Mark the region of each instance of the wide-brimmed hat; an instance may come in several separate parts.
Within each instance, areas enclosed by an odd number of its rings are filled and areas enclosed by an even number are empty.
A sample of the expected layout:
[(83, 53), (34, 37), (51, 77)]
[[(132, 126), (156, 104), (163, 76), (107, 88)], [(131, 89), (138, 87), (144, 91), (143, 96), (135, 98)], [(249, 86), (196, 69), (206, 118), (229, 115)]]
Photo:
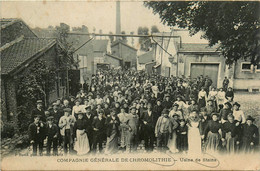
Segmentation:
[(85, 108), (85, 110), (90, 109), (92, 107), (89, 105), (88, 104)]
[(249, 120), (254, 121), (255, 119), (250, 115), (248, 115), (246, 119), (247, 120)]
[(47, 120), (53, 120), (55, 118), (53, 116), (49, 116), (48, 115)]
[(70, 108), (66, 108), (65, 107), (64, 112), (71, 112), (72, 110)]
[(132, 106), (131, 105), (130, 110), (135, 109), (137, 108), (134, 106)]
[(41, 100), (37, 100), (37, 102), (35, 103), (40, 104), (38, 103), (42, 104), (44, 102)]
[(240, 104), (237, 102), (236, 102), (232, 105), (234, 106), (235, 105), (239, 107), (240, 107)]
[(162, 114), (169, 114), (169, 110), (167, 109), (163, 109)]

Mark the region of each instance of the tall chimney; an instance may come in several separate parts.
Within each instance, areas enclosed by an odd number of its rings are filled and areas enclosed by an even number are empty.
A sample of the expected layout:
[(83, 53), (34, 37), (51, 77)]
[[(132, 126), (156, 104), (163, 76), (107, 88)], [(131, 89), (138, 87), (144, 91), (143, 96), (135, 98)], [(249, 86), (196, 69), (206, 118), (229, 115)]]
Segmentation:
[[(116, 34), (121, 34), (121, 24), (120, 9), (120, 1), (116, 1)], [(116, 40), (120, 39), (118, 38), (120, 37), (116, 36)]]

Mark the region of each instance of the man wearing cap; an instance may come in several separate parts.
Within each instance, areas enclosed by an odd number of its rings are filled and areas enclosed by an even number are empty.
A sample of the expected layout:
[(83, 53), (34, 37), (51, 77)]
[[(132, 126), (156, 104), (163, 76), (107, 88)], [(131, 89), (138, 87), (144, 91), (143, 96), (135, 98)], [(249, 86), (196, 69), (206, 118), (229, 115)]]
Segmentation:
[(52, 116), (48, 116), (47, 119), (46, 135), (47, 137), (47, 154), (49, 157), (50, 153), (52, 144), (53, 146), (53, 155), (58, 155), (57, 145), (59, 144), (57, 142), (58, 138), (58, 134), (59, 130), (58, 126), (54, 123), (54, 117)]
[(234, 119), (243, 124), (247, 121), (246, 120), (244, 112), (241, 110), (240, 109), (240, 104), (237, 102), (236, 101), (233, 105), (233, 113)]
[(66, 155), (68, 151), (68, 147), (69, 147), (69, 151), (71, 154), (72, 150), (73, 140), (72, 138), (73, 132), (73, 128), (75, 121), (76, 123), (76, 118), (73, 116), (69, 114), (71, 114), (71, 110), (70, 108), (66, 108), (65, 110), (64, 108), (64, 116), (61, 117), (59, 121), (60, 133), (62, 135), (63, 139), (64, 152)]
[(137, 150), (138, 142), (138, 138), (139, 122), (139, 118), (137, 114), (136, 113), (136, 109), (135, 107), (131, 107), (130, 109), (131, 113), (128, 116), (128, 118), (126, 122), (128, 128), (127, 131), (127, 138), (126, 151), (129, 152), (135, 151)]
[(166, 109), (165, 108), (162, 112), (162, 116), (159, 117), (156, 124), (155, 129), (155, 137), (157, 137), (157, 148), (162, 151), (166, 151), (168, 149), (167, 145), (169, 137), (171, 138), (169, 139), (173, 138), (169, 136), (171, 136), (172, 131), (172, 127), (171, 122), (168, 115), (169, 113), (170, 112)]
[(217, 112), (217, 110), (214, 104), (212, 99), (208, 99), (206, 107), (207, 113), (210, 117), (212, 115), (210, 114)]
[(41, 122), (40, 121), (41, 116), (39, 115), (34, 115), (34, 122), (29, 125), (29, 129), (28, 130), (30, 143), (33, 145), (33, 155), (36, 156), (37, 154), (37, 149), (39, 146), (39, 155), (42, 155), (43, 149), (43, 141), (45, 137), (45, 125)]
[(246, 123), (242, 125), (242, 144), (241, 149), (242, 151), (247, 153), (248, 152), (254, 151), (256, 146), (259, 145), (259, 132), (257, 126), (253, 124), (254, 119), (255, 120), (251, 115), (247, 116)]
[(51, 111), (50, 112), (50, 116), (51, 114), (54, 118), (54, 122), (57, 126), (59, 122), (59, 120), (63, 115), (62, 110), (61, 112), (58, 108), (58, 104), (57, 103), (53, 103), (53, 107)]
[(155, 123), (162, 114), (163, 109), (164, 109), (162, 105), (161, 106), (161, 101), (159, 98), (157, 101), (157, 104), (155, 105), (153, 109), (155, 116)]
[(123, 106), (121, 109), (121, 113), (120, 113), (117, 115), (119, 119), (120, 123), (120, 136), (121, 134), (120, 143), (120, 148), (124, 150), (126, 149), (127, 133), (128, 126), (127, 123), (128, 117), (128, 113), (125, 112), (125, 108)]
[(86, 113), (84, 116), (84, 120), (86, 121), (86, 131), (88, 136), (89, 142), (90, 150), (92, 150), (93, 138), (93, 129), (92, 125), (94, 117), (93, 113), (91, 111), (91, 106), (87, 105), (85, 109)]
[(167, 109), (169, 110), (172, 106), (172, 102), (170, 100), (170, 96), (171, 95), (167, 94), (165, 96), (165, 101), (163, 101), (162, 106)]
[(36, 109), (35, 109), (32, 111), (31, 120), (33, 122), (36, 115), (40, 115), (40, 120), (44, 122), (46, 122), (46, 117), (44, 113), (43, 105), (43, 101), (41, 100), (37, 100), (37, 104)]
[(140, 119), (141, 119), (143, 127), (144, 138), (145, 144), (145, 150), (149, 152), (153, 151), (154, 146), (153, 148), (154, 139), (155, 139), (154, 135), (155, 123), (156, 125), (154, 114), (152, 110), (152, 104), (150, 103), (148, 103), (147, 110), (142, 116)]
[(102, 153), (103, 148), (102, 145), (104, 137), (105, 123), (105, 119), (103, 117), (104, 112), (102, 110), (98, 112), (98, 117), (95, 117), (93, 120), (92, 126), (94, 131), (93, 132), (93, 153), (96, 153), (97, 145), (99, 146), (99, 153)]

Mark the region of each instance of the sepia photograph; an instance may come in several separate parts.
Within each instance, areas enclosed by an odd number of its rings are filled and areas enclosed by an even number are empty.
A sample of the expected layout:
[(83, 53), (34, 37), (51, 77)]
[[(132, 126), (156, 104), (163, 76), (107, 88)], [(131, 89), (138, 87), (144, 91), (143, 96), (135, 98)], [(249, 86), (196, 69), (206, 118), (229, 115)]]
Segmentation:
[(260, 122), (260, 1), (173, 1), (81, 0), (70, 0), (64, 1), (44, 0), (16, 1), (2, 0), (0, 4), (0, 23), (1, 37), (0, 41), (1, 75), (1, 158), (0, 165), (2, 171), (13, 170), (260, 170), (260, 144), (259, 140)]

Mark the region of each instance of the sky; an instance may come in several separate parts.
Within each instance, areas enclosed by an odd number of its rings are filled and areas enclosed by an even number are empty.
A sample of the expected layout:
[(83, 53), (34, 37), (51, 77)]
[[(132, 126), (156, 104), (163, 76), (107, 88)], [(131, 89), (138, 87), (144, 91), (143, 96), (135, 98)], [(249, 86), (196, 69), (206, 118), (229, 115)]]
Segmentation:
[[(86, 25), (91, 32), (95, 26), (97, 32), (102, 29), (103, 33), (107, 33), (110, 31), (115, 32), (116, 14), (116, 2), (87, 2), (79, 1), (75, 2), (69, 1), (52, 1), (36, 2), (28, 1), (18, 2), (18, 1), (7, 2), (2, 2), (1, 8), (1, 18), (22, 18), (31, 28), (38, 27), (45, 28), (51, 25), (55, 26), (62, 22), (66, 23), (72, 27)], [(151, 10), (143, 6), (143, 2), (121, 2), (121, 29), (129, 33), (133, 30), (136, 34), (138, 26), (146, 26), (150, 28), (153, 25), (157, 25), (160, 31), (169, 31), (169, 27), (165, 26), (161, 23), (158, 15), (154, 15)]]
[[(32, 28), (38, 27), (42, 28), (46, 28), (51, 25), (56, 26), (62, 22), (67, 24), (73, 27), (79, 27), (85, 25), (89, 28), (89, 32), (93, 32), (94, 27), (97, 34), (101, 28), (103, 33), (107, 33), (111, 32), (115, 33), (116, 15), (116, 2), (114, 1), (110, 2), (106, 1), (59, 1), (55, 1), (1, 1), (1, 18), (21, 18), (28, 25)], [(158, 27), (161, 32), (170, 32), (170, 27), (163, 25), (158, 15), (153, 14), (152, 10), (144, 7), (143, 2), (137, 1), (120, 1), (121, 9), (121, 30), (126, 32), (128, 34), (133, 31), (136, 35), (139, 26), (145, 26), (149, 28), (154, 25)], [(196, 35), (192, 40), (196, 42), (202, 40), (199, 40), (200, 35)], [(187, 42), (192, 41), (188, 37)], [(185, 33), (186, 37), (188, 33)]]

